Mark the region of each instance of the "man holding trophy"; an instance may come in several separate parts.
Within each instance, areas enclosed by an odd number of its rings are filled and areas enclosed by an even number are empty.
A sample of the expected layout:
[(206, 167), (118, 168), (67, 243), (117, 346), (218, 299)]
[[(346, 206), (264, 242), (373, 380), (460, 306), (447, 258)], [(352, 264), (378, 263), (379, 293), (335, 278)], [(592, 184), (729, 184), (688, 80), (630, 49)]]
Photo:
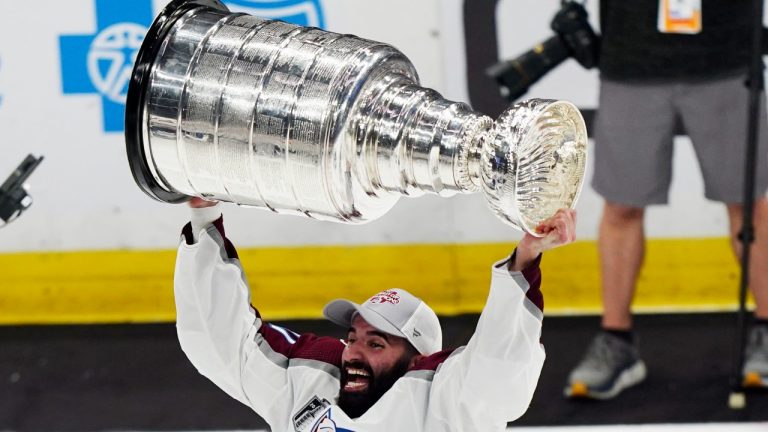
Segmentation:
[(493, 265), (490, 293), (476, 330), (468, 344), (457, 349), (441, 350), (442, 331), (436, 315), (426, 304), (403, 289), (387, 289), (359, 305), (346, 300), (333, 300), (322, 310), (327, 319), (348, 329), (346, 340), (307, 334), (299, 335), (263, 321), (258, 310), (250, 305), (250, 291), (233, 246), (225, 237), (219, 205), (196, 198), (191, 201), (192, 221), (183, 229), (183, 240), (178, 253), (175, 281), (178, 332), (181, 346), (197, 369), (233, 397), (255, 410), (276, 431), (486, 431), (501, 430), (525, 412), (534, 393), (545, 356), (540, 340), (543, 303), (539, 265), (542, 252), (574, 241), (575, 210), (561, 210), (538, 226), (543, 238), (526, 234), (510, 257)]
[[(401, 51), (382, 43), (230, 12), (219, 0), (174, 0), (156, 18), (138, 54), (128, 94), (126, 114), (126, 146), (131, 169), (138, 186), (152, 198), (171, 203), (189, 201), (194, 210), (179, 247), (175, 279), (178, 335), (183, 349), (197, 369), (233, 397), (254, 409), (277, 431), (498, 431), (527, 410), (545, 357), (540, 340), (543, 303), (538, 266), (541, 252), (574, 241), (575, 207), (584, 176), (587, 135), (583, 119), (572, 103), (550, 100), (527, 100), (510, 108), (495, 121), (418, 84), (417, 72)], [(225, 236), (220, 210), (213, 202), (224, 201), (341, 223), (363, 223), (383, 216), (403, 196), (416, 197), (428, 192), (442, 196), (481, 192), (493, 212), (505, 223), (527, 232), (510, 258), (493, 265), (490, 294), (475, 334), (466, 347), (442, 352), (442, 330), (432, 309), (402, 288), (380, 292), (361, 305), (339, 299), (325, 306), (324, 316), (349, 330), (346, 340), (298, 334), (267, 323), (250, 303), (250, 291), (233, 246)]]

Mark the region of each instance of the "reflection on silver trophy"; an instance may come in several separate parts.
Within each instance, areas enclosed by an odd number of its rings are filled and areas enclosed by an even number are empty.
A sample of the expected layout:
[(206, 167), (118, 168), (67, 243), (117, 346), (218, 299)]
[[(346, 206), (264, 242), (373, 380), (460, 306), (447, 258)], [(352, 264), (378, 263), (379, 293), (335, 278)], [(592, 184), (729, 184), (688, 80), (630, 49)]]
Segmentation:
[(196, 196), (270, 209), (279, 213), (303, 214), (318, 219), (358, 223), (373, 220), (387, 212), (402, 195), (417, 196), (429, 192), (445, 196), (482, 191), (493, 211), (505, 222), (532, 233), (539, 222), (562, 208), (574, 207), (582, 184), (586, 159), (586, 129), (579, 111), (569, 102), (533, 99), (512, 106), (495, 121), (471, 110), (467, 105), (443, 99), (437, 92), (420, 86), (412, 63), (399, 51), (388, 44), (231, 12), (217, 0), (173, 1), (153, 23), (139, 53), (129, 91), (126, 118), (126, 137), (129, 160), (136, 182), (149, 195), (165, 202), (178, 202)]

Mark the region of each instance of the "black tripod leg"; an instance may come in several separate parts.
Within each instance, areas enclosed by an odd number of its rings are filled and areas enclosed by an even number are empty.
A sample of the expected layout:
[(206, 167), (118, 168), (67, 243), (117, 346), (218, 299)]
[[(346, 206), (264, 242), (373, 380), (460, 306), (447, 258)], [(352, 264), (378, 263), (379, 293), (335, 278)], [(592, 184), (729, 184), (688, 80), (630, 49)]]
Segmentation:
[(761, 110), (760, 104), (762, 93), (764, 88), (762, 52), (763, 21), (763, 0), (753, 0), (753, 47), (750, 67), (749, 86), (749, 112), (746, 149), (744, 183), (743, 216), (742, 232), (739, 239), (742, 245), (741, 268), (741, 274), (739, 292), (739, 308), (737, 316), (737, 344), (735, 348), (733, 367), (731, 379), (731, 391), (728, 401), (729, 407), (733, 409), (743, 409), (746, 405), (746, 399), (743, 388), (742, 368), (745, 360), (744, 355), (747, 328), (746, 305), (747, 290), (749, 285), (750, 251), (754, 236), (754, 228), (753, 223), (756, 159), (759, 125), (764, 119), (760, 119)]

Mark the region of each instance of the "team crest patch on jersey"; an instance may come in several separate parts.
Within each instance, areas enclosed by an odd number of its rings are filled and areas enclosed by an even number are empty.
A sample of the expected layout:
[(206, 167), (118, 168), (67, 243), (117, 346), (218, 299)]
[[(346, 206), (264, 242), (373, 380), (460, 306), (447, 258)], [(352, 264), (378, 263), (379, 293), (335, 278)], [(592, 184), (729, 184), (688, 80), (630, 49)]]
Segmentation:
[(313, 427), (310, 432), (355, 432), (349, 429), (341, 428), (337, 427), (336, 423), (331, 417), (331, 408), (329, 407), (323, 414), (316, 423)]
[(317, 414), (330, 405), (330, 403), (325, 399), (321, 399), (315, 395), (308, 403), (303, 406), (293, 418), (293, 422), (295, 430), (300, 430), (316, 417)]
[(379, 293), (373, 296), (369, 301), (372, 303), (386, 303), (397, 304), (400, 302), (400, 298), (397, 292), (392, 290), (387, 290)]

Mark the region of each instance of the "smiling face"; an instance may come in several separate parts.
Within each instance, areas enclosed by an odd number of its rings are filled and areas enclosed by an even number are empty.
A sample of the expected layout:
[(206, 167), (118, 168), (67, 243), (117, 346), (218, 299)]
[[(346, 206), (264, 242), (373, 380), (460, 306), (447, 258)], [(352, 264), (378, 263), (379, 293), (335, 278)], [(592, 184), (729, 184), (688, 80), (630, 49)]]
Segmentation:
[(338, 404), (351, 418), (357, 418), (367, 411), (400, 378), (422, 356), (403, 338), (381, 332), (366, 322), (359, 314), (353, 320), (347, 336), (347, 345), (342, 356), (341, 386)]

